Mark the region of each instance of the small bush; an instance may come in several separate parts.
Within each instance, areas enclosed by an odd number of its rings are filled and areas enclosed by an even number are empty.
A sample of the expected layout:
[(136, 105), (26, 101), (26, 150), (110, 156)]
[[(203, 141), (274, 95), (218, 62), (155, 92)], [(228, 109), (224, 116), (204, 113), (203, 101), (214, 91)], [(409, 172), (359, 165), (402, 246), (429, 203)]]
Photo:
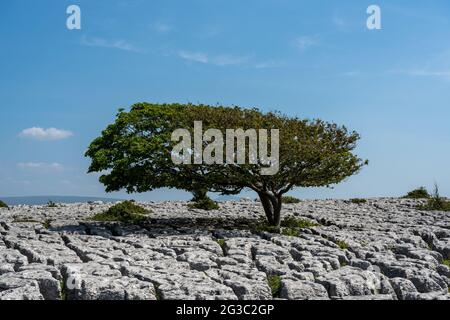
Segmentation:
[(47, 204), (47, 207), (50, 208), (57, 208), (58, 206), (57, 204), (50, 200), (49, 200)]
[(271, 290), (273, 298), (279, 298), (281, 293), (281, 280), (280, 276), (276, 275), (272, 275), (267, 277), (268, 284)]
[(259, 232), (265, 232), (281, 234), (287, 236), (292, 236), (297, 237), (301, 234), (299, 229), (305, 229), (315, 227), (319, 225), (319, 224), (304, 219), (300, 219), (293, 217), (286, 217), (281, 221), (280, 228), (273, 226), (269, 225), (265, 219), (262, 219), (257, 222), (256, 225), (252, 226), (252, 232), (256, 233)]
[(444, 198), (440, 196), (439, 192), (439, 188), (436, 184), (435, 187), (433, 195), (428, 201), (425, 205), (420, 205), (416, 208), (420, 210), (433, 211), (450, 211), (450, 201), (445, 200)]
[(46, 219), (42, 224), (45, 229), (49, 229), (51, 226), (51, 224), (52, 220), (50, 219)]
[(276, 233), (280, 233), (280, 228), (275, 226), (269, 225), (269, 224), (266, 219), (262, 218), (261, 218), (256, 221), (249, 223), (248, 228), (249, 228), (251, 232), (256, 233), (263, 232)]
[(407, 195), (402, 198), (409, 199), (429, 199), (431, 196), (425, 187), (421, 187), (407, 193)]
[(299, 237), (300, 233), (298, 229), (290, 228), (282, 228), (281, 234), (285, 236), (298, 237)]
[(301, 202), (302, 201), (297, 198), (290, 196), (285, 196), (283, 197), (282, 198), (282, 203), (287, 204), (296, 204)]
[(130, 201), (124, 201), (113, 206), (106, 211), (95, 215), (90, 220), (97, 221), (114, 221), (126, 223), (137, 223), (147, 219), (147, 215), (152, 212), (137, 205)]
[(367, 200), (366, 199), (356, 198), (352, 198), (354, 199), (350, 199), (350, 202), (354, 204), (363, 204), (367, 203)]
[(450, 259), (444, 259), (443, 261), (442, 259), (442, 264), (447, 266), (450, 267)]
[(345, 250), (349, 248), (349, 246), (345, 241), (339, 240), (335, 243), (340, 247), (338, 248), (342, 248), (340, 249)]
[(4, 202), (0, 200), (0, 208), (8, 208), (8, 205)]
[(226, 248), (226, 243), (224, 239), (218, 239), (217, 242), (221, 248), (225, 256)]
[(213, 210), (217, 210), (220, 208), (218, 204), (214, 201), (208, 197), (204, 199), (200, 199), (196, 201), (189, 203), (188, 206), (191, 209), (199, 209), (208, 211)]
[(318, 226), (318, 224), (304, 219), (298, 219), (294, 217), (287, 217), (282, 220), (281, 225), (282, 227), (291, 228), (310, 228)]

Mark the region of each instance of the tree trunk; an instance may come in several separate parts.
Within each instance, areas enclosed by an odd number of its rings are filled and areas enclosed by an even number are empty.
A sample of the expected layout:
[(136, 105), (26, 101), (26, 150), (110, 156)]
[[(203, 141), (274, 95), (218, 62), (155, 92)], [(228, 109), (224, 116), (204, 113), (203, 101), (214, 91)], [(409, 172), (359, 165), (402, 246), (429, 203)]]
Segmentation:
[(281, 209), (282, 205), (281, 196), (272, 194), (268, 192), (262, 192), (258, 193), (266, 215), (269, 225), (279, 228), (281, 223)]
[(194, 202), (198, 202), (199, 201), (208, 199), (207, 192), (207, 190), (205, 189), (198, 189), (193, 191), (192, 190), (193, 197), (192, 201)]

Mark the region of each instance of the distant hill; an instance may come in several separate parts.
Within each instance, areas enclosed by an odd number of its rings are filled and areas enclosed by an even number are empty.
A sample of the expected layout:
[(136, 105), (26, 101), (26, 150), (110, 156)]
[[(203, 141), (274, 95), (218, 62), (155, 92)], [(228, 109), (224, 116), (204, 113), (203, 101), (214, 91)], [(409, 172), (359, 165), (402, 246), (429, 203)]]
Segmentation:
[(21, 204), (28, 205), (42, 205), (46, 204), (50, 201), (57, 203), (79, 203), (91, 201), (116, 202), (124, 199), (118, 199), (95, 197), (69, 196), (25, 196), (23, 197), (10, 197), (0, 198), (3, 201), (7, 204), (12, 206)]

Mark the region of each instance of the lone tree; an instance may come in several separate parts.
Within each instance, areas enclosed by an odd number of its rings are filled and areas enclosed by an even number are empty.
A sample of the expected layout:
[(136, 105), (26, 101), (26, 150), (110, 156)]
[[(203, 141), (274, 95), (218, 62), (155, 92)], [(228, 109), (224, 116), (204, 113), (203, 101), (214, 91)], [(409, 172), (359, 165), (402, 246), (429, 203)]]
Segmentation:
[[(144, 192), (163, 187), (182, 189), (196, 193), (206, 190), (223, 194), (237, 194), (246, 189), (251, 189), (257, 193), (261, 201), (269, 224), (279, 227), (281, 219), (282, 196), (295, 187), (310, 187), (331, 186), (358, 172), (368, 162), (362, 160), (352, 153), (360, 136), (355, 132), (349, 132), (345, 127), (319, 120), (310, 121), (275, 113), (263, 113), (256, 109), (244, 109), (237, 107), (214, 107), (205, 105), (155, 104), (140, 103), (133, 106), (129, 112), (119, 111), (116, 121), (105, 129), (100, 137), (94, 140), (85, 155), (93, 159), (88, 172), (103, 172), (100, 180), (106, 187), (107, 192), (125, 189), (129, 192)], [(174, 163), (171, 152), (178, 141), (172, 141), (172, 134), (176, 129), (183, 128), (194, 134), (194, 121), (202, 121), (203, 130), (214, 129), (224, 132), (229, 128), (242, 129), (246, 134), (251, 129), (279, 129), (279, 156), (276, 164), (278, 171), (273, 175), (262, 175), (262, 169), (267, 167), (267, 163), (259, 160), (255, 162), (248, 161), (252, 156), (248, 147), (245, 151), (245, 164), (202, 163), (198, 164)], [(203, 139), (202, 146), (207, 148), (217, 141), (213, 139)], [(189, 143), (190, 156), (195, 157), (193, 144)], [(251, 136), (244, 136), (245, 141), (250, 141)], [(268, 149), (271, 150), (271, 140), (268, 139)], [(217, 145), (212, 154), (216, 155), (218, 151)], [(223, 145), (221, 152), (227, 148)]]

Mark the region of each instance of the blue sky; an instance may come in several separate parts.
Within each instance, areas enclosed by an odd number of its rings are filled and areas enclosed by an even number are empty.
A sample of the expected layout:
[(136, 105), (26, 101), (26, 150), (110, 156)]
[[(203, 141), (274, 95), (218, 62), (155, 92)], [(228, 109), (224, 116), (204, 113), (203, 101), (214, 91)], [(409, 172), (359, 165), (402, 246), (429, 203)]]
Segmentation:
[[(362, 135), (357, 154), (371, 161), (360, 173), (333, 189), (295, 190), (292, 194), (302, 197), (337, 197), (396, 196), (422, 184), (430, 188), (437, 180), (443, 194), (450, 195), (450, 173), (448, 162), (450, 155), (450, 4), (447, 0), (415, 1), (245, 0), (159, 0), (85, 0), (81, 1), (45, 0), (2, 0), (0, 6), (0, 196), (37, 195), (71, 195), (104, 196), (103, 187), (97, 180), (98, 176), (86, 174), (89, 161), (82, 156), (88, 145), (114, 117), (118, 108), (127, 107), (136, 102), (196, 102), (254, 107), (282, 112), (307, 118), (319, 118), (343, 124)], [(66, 29), (66, 8), (72, 4), (80, 5), (82, 15), (82, 30)], [(372, 4), (380, 5), (382, 15), (382, 30), (368, 30), (366, 8)], [(138, 199), (159, 199), (190, 198), (182, 192), (162, 190), (131, 197)]]

